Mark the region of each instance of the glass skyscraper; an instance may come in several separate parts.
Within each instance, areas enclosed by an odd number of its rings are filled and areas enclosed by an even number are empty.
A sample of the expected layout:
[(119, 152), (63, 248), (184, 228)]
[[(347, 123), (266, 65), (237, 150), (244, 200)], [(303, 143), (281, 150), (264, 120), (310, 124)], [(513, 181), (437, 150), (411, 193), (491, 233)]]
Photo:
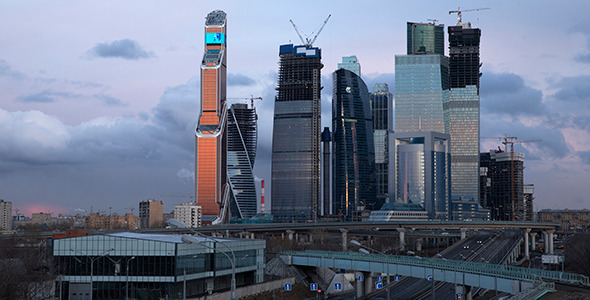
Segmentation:
[(448, 58), (438, 54), (428, 54), (424, 55), (395, 55), (395, 132), (408, 132), (427, 131), (444, 132), (443, 102), (448, 101), (449, 90), (448, 79)]
[(332, 139), (333, 191), (332, 195), (333, 213), (338, 215), (347, 220), (359, 220), (361, 213), (365, 209), (369, 210), (378, 209), (375, 205), (376, 200), (375, 183), (373, 128), (369, 95), (367, 87), (363, 80), (355, 73), (346, 69), (339, 69), (333, 73), (332, 128), (333, 132)]
[(227, 128), (227, 161), (228, 183), (229, 181), (232, 196), (230, 202), (231, 219), (249, 219), (257, 213), (257, 203), (255, 181), (254, 182), (253, 169), (255, 160), (257, 143), (257, 115), (254, 106), (250, 107), (246, 104), (236, 103), (231, 106), (228, 113)]
[(319, 211), (319, 203), (321, 196), (320, 132), (321, 128), (320, 116), (321, 102), (321, 52), (319, 48), (288, 44), (280, 46), (279, 53), (280, 60), (279, 65), (277, 95), (275, 99), (272, 154), (272, 213), (276, 222), (296, 222), (315, 221)]
[(393, 113), (393, 96), (389, 91), (388, 85), (384, 83), (379, 83), (374, 86), (373, 91), (370, 95), (370, 99), (372, 112), (375, 155), (376, 183), (376, 190), (377, 204), (385, 203), (389, 196), (388, 189), (388, 175), (389, 151), (388, 132), (392, 131)]
[(436, 25), (432, 23), (417, 23), (407, 22), (407, 55), (416, 54), (437, 54), (444, 55), (444, 25)]
[(195, 201), (202, 207), (203, 221), (210, 222), (220, 214), (220, 207), (228, 195), (225, 193), (227, 181), (226, 158), (226, 116), (227, 112), (226, 97), (226, 79), (227, 75), (226, 56), (226, 15), (223, 11), (217, 10), (207, 14), (205, 26), (205, 53), (201, 65), (201, 110), (196, 130), (195, 181)]
[(356, 56), (350, 56), (346, 57), (342, 57), (342, 63), (338, 63), (338, 69), (345, 69), (353, 72), (360, 77), (361, 75), (361, 67)]
[(450, 134), (451, 140), (452, 170), (452, 195), (462, 197), (472, 197), (474, 201), (479, 202), (479, 134), (480, 128), (479, 121), (480, 117), (479, 88), (480, 69), (479, 48), (481, 31), (476, 28), (472, 29), (469, 23), (458, 26), (448, 26), (449, 42), (449, 74), (450, 89), (449, 98), (444, 102), (445, 116), (445, 132)]

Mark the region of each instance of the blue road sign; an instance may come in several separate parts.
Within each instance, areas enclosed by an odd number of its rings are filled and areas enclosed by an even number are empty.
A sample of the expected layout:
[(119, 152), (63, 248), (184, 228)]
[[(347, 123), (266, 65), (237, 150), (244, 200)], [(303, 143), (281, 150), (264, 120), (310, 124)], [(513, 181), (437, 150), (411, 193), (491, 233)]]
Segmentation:
[(342, 287), (341, 283), (335, 283), (335, 287), (334, 285), (335, 290), (341, 290), (342, 288)]
[(364, 276), (360, 275), (362, 276), (358, 276), (358, 281), (363, 281), (364, 280)]
[(395, 275), (394, 277), (394, 281), (400, 281), (400, 276), (399, 275)]
[(427, 279), (428, 281), (432, 281), (433, 280), (432, 275), (427, 275)]
[(377, 279), (377, 281), (383, 281), (382, 278), (382, 276), (378, 276)]
[(383, 283), (380, 281), (376, 282), (375, 283), (375, 288), (378, 289), (382, 289), (383, 287)]
[(284, 285), (284, 290), (286, 291), (290, 291), (291, 289), (291, 284), (287, 283)]
[(318, 284), (316, 283), (311, 283), (310, 286), (310, 290), (313, 291), (317, 291), (318, 289)]

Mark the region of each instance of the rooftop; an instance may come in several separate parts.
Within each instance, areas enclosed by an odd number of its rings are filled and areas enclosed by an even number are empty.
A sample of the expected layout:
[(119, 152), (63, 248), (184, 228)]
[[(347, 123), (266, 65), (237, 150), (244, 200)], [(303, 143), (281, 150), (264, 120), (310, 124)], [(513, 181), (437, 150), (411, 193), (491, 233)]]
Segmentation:
[(220, 26), (220, 25), (224, 25), (226, 21), (226, 13), (220, 10), (215, 10), (207, 15), (205, 26), (217, 25)]

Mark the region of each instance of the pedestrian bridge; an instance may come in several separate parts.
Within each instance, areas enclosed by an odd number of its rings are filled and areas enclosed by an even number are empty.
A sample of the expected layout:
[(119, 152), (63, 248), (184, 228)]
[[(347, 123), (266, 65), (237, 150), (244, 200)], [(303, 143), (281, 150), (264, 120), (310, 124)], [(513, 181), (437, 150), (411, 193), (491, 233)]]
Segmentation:
[(285, 251), (280, 253), (281, 257), (287, 264), (297, 266), (309, 266), (351, 270), (363, 272), (372, 272), (414, 277), (424, 279), (429, 279), (465, 286), (476, 287), (516, 294), (526, 290), (543, 288), (548, 291), (552, 290), (555, 282), (560, 283), (588, 286), (589, 280), (587, 276), (562, 272), (523, 268), (511, 266), (442, 259), (376, 254), (367, 254), (355, 252), (309, 251)]

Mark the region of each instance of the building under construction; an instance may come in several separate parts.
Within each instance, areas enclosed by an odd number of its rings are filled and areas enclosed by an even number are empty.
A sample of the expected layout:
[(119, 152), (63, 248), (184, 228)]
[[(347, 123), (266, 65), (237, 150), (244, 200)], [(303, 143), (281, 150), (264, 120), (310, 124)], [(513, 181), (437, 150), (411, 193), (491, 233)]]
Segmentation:
[(480, 204), (484, 207), (490, 209), (493, 220), (510, 221), (530, 221), (532, 214), (527, 211), (527, 205), (532, 211), (532, 195), (530, 204), (525, 205), (523, 177), (524, 163), (524, 154), (517, 152), (512, 153), (499, 150), (490, 150), (492, 151), (480, 154), (480, 165), (482, 170), (481, 175), (481, 182), (486, 182), (486, 187), (481, 189)]
[(321, 126), (321, 70), (323, 66), (321, 62), (321, 49), (308, 45), (296, 46), (292, 44), (280, 45), (279, 53), (280, 61), (279, 66), (277, 94), (275, 100), (272, 155), (272, 213), (276, 222), (301, 222), (316, 220), (320, 206), (321, 192), (320, 136)]

